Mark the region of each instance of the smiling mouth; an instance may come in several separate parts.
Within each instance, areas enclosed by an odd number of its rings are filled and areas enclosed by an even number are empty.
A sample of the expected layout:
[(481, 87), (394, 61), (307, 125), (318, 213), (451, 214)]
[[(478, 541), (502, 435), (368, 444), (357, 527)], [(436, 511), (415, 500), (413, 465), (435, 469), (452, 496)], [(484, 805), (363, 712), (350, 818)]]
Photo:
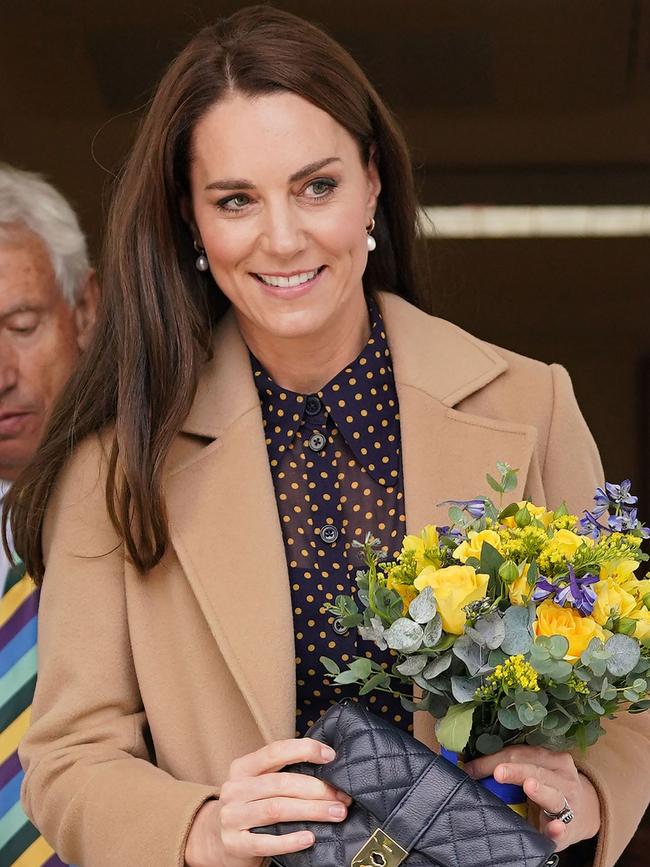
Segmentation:
[(265, 285), (278, 288), (293, 288), (308, 283), (321, 273), (326, 266), (324, 265), (313, 270), (297, 273), (290, 276), (269, 275), (265, 274), (255, 273), (253, 275), (256, 279)]

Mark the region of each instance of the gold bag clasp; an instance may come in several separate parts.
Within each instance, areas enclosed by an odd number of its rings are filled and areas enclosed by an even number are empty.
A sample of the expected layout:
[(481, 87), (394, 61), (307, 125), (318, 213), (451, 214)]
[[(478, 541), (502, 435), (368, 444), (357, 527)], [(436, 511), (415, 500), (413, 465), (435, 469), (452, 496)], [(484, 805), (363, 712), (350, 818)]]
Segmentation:
[(378, 828), (351, 861), (351, 867), (397, 867), (410, 854), (380, 828)]

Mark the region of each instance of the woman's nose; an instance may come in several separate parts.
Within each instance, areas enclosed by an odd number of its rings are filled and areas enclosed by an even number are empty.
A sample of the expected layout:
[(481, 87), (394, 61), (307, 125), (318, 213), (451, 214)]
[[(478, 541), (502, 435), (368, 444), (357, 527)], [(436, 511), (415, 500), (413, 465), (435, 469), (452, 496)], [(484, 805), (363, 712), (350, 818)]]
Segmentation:
[(262, 241), (265, 252), (286, 259), (290, 259), (305, 248), (305, 234), (300, 215), (290, 204), (277, 206), (267, 211)]

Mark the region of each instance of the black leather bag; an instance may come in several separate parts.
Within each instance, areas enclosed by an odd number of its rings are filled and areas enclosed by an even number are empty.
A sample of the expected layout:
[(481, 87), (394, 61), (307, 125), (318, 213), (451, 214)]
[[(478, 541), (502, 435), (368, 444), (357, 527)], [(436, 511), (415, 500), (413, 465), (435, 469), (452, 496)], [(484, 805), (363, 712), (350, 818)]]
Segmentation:
[(557, 864), (553, 842), (535, 830), (498, 798), (462, 771), (405, 732), (369, 712), (357, 702), (348, 700), (333, 706), (309, 731), (307, 735), (331, 746), (337, 754), (333, 761), (324, 765), (305, 763), (289, 766), (283, 770), (312, 775), (349, 794), (354, 800), (343, 823), (290, 822), (252, 829), (258, 833), (284, 834), (303, 829), (312, 830), (316, 841), (308, 850), (274, 857), (281, 867), (394, 867), (403, 862), (406, 867), (538, 867)]

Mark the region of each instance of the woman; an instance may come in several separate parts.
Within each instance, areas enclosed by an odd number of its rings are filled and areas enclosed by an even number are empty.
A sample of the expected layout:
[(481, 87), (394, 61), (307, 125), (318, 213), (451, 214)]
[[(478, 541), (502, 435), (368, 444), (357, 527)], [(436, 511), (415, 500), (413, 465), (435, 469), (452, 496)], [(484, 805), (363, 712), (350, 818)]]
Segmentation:
[[(310, 738), (296, 738), (330, 701), (318, 664), (319, 642), (343, 658), (356, 650), (355, 637), (337, 633), (322, 604), (350, 585), (349, 543), (356, 533), (372, 529), (388, 543), (437, 516), (434, 504), (450, 496), (472, 496), (497, 459), (520, 468), (519, 495), (554, 502), (569, 494), (576, 508), (587, 504), (601, 476), (599, 460), (563, 372), (488, 345), (423, 312), (426, 291), (415, 268), (416, 203), (406, 147), (386, 108), (351, 58), (322, 32), (287, 13), (256, 6), (201, 32), (173, 63), (161, 82), (119, 184), (107, 235), (103, 329), (58, 410), (40, 455), (12, 496), (12, 521), (18, 548), (33, 575), (42, 578), (41, 666), (32, 727), (23, 744), (25, 808), (63, 857), (89, 867), (120, 865), (253, 867), (269, 856), (307, 848), (314, 840), (308, 832), (275, 837), (247, 830), (280, 819), (342, 821), (350, 799), (315, 780), (276, 772), (291, 761), (330, 761), (332, 753)], [(524, 784), (530, 800), (553, 812), (570, 802), (574, 822), (539, 820), (560, 849), (599, 833), (595, 864), (612, 865), (636, 827), (644, 795), (635, 802), (624, 775), (645, 756), (646, 726), (637, 718), (612, 724), (613, 733), (583, 759), (522, 747), (476, 764), (474, 774), (497, 773)], [(431, 720), (415, 718), (415, 735), (433, 743)], [(407, 728), (412, 724), (389, 702), (377, 709)]]

